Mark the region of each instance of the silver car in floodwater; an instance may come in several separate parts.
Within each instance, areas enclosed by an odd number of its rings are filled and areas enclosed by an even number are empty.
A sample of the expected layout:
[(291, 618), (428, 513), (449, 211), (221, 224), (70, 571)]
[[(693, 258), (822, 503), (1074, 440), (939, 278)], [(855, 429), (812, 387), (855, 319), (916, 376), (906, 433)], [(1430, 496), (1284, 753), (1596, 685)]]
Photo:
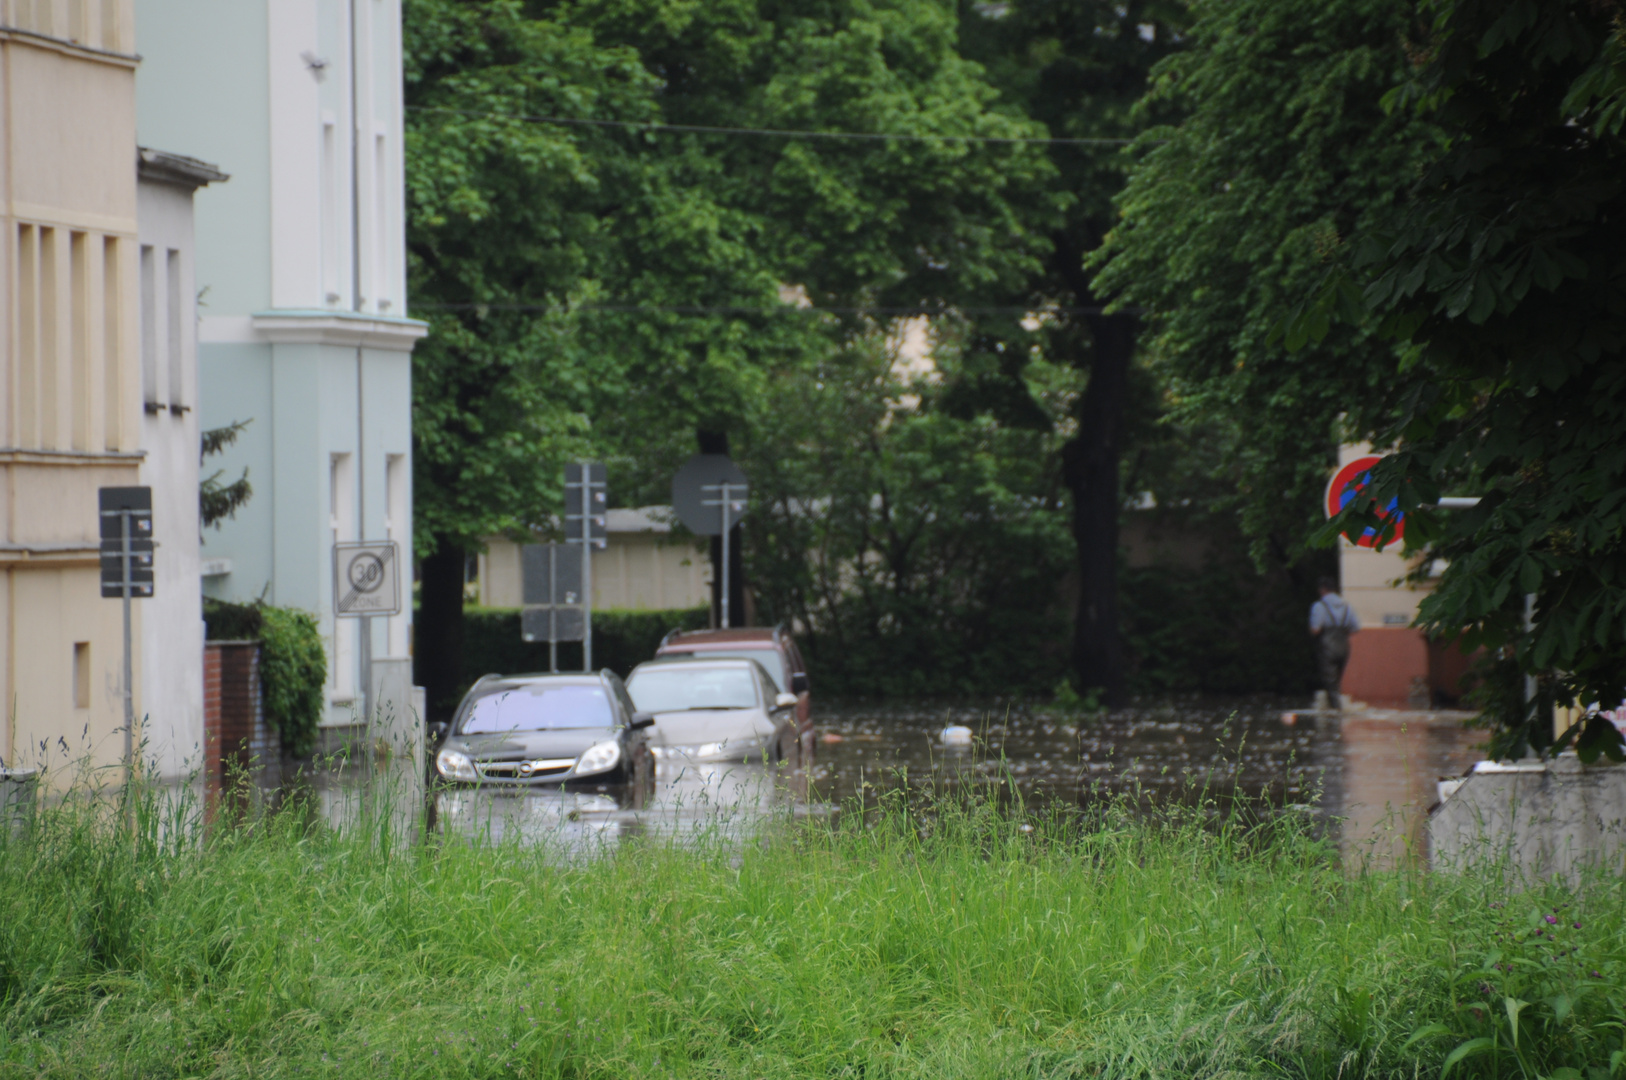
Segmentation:
[(795, 694), (781, 692), (766, 671), (756, 660), (737, 658), (710, 659), (701, 655), (658, 658), (638, 666), (627, 679), (627, 689), (638, 711), (657, 718), (650, 735), (650, 749), (658, 761), (717, 762), (787, 762), (795, 768), (799, 754)]

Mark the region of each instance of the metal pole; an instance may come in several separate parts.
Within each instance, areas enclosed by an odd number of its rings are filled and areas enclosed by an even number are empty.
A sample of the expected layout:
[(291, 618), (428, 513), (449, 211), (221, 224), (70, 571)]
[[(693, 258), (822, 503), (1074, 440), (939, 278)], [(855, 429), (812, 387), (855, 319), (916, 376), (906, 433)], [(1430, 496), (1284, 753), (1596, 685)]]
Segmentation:
[(582, 561), (582, 576), (584, 619), (583, 658), (583, 672), (592, 672), (592, 625), (591, 620), (592, 598), (591, 554), (592, 546), (592, 487), (590, 463), (583, 462), (581, 468), (583, 550)]
[(361, 697), (363, 724), (370, 721), (373, 706), (371, 681), (372, 659), (371, 616), (363, 616), (358, 619), (360, 639), (360, 659), (362, 690)]
[(557, 544), (549, 543), (548, 548), (548, 587), (547, 594), (548, 600), (550, 670), (553, 674), (558, 672), (557, 635), (557, 587), (556, 560), (558, 549)]
[(721, 628), (726, 629), (730, 628), (730, 606), (729, 602), (730, 590), (730, 555), (729, 544), (730, 518), (729, 509), (730, 485), (725, 479), (720, 486), (720, 495), (722, 532), (721, 549), (722, 578), (720, 613), (721, 613)]
[(134, 712), (133, 706), (132, 621), (132, 585), (131, 510), (125, 509), (120, 512), (122, 540), (123, 668), (124, 712), (124, 755), (127, 773), (126, 798), (130, 796), (135, 776), (133, 729)]

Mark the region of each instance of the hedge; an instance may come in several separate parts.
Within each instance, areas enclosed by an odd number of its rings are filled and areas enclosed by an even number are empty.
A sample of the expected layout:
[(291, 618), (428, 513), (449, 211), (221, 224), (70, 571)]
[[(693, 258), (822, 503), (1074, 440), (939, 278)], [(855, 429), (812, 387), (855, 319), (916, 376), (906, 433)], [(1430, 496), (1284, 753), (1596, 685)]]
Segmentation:
[[(708, 607), (687, 609), (643, 611), (621, 610), (593, 612), (593, 668), (609, 668), (624, 677), (638, 664), (652, 657), (662, 637), (673, 628), (689, 630), (705, 628), (710, 620)], [(527, 643), (521, 639), (520, 610), (503, 608), (469, 608), (464, 611), (463, 688), (485, 673), (509, 674), (549, 671), (549, 646), (545, 643)], [(581, 643), (559, 643), (558, 660), (560, 672), (580, 671), (582, 662)]]

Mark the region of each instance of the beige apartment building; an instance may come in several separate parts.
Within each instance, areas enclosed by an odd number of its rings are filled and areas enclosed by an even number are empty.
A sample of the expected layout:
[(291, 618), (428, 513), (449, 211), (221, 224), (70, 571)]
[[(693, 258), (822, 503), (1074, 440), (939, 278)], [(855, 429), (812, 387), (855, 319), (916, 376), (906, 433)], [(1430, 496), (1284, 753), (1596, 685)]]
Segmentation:
[[(0, 752), (7, 765), (117, 764), (123, 753), (122, 615), (120, 602), (99, 596), (97, 487), (140, 483), (140, 422), (135, 67), (132, 0), (0, 0), (0, 391), (0, 674)], [(135, 638), (139, 650), (141, 605), (137, 602)]]

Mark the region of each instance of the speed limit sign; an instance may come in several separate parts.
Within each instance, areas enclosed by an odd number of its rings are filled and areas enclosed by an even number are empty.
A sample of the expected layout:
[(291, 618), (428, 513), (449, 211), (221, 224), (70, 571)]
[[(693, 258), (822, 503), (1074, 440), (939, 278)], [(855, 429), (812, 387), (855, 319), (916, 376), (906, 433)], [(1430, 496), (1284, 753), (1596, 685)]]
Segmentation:
[(338, 543), (334, 544), (334, 607), (336, 615), (356, 617), (397, 614), (400, 605), (397, 545), (392, 541)]

